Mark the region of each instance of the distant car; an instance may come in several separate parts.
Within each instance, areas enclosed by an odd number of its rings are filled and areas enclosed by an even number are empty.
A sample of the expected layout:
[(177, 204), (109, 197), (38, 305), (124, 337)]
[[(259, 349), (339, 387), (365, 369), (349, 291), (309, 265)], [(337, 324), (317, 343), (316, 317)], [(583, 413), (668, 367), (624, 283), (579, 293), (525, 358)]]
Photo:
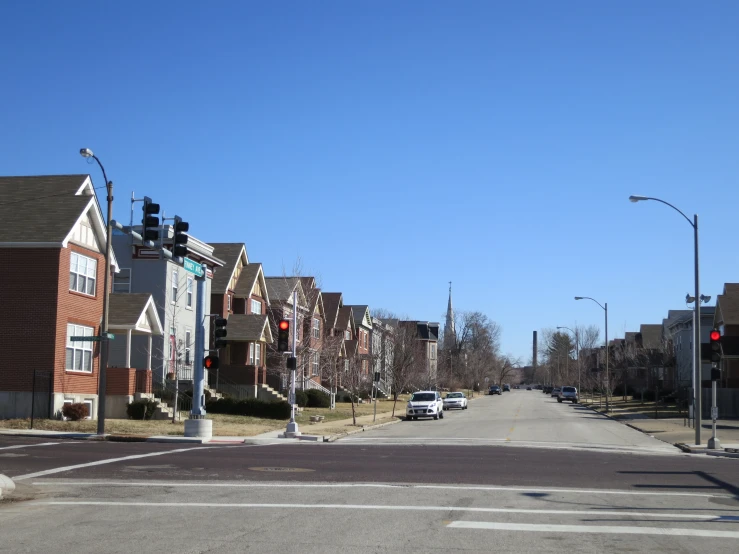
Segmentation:
[(501, 395), (502, 393), (501, 389), (498, 385), (494, 385), (489, 388), (489, 394), (491, 395), (498, 394), (496, 395)]
[(558, 397), (561, 391), (562, 390), (558, 387), (553, 387), (550, 394), (550, 397)]
[(511, 389), (509, 384), (504, 384), (503, 387), (503, 392), (510, 392)]
[(463, 392), (451, 392), (446, 395), (443, 401), (443, 409), (446, 410), (453, 408), (466, 409), (468, 408), (468, 400)]
[(528, 390), (529, 390), (529, 391), (533, 389), (531, 388), (533, 387), (529, 386), (525, 389)]
[(443, 410), (443, 401), (439, 392), (435, 391), (420, 391), (413, 393), (407, 405), (406, 412), (406, 421), (412, 420), (416, 420), (420, 417), (431, 417), (436, 420), (444, 417)]
[(520, 389), (520, 385), (514, 385), (514, 387), (512, 388), (516, 389)]
[(558, 402), (562, 402), (566, 400), (570, 401), (574, 404), (579, 402), (579, 395), (576, 387), (568, 386), (563, 386), (560, 393), (558, 397)]

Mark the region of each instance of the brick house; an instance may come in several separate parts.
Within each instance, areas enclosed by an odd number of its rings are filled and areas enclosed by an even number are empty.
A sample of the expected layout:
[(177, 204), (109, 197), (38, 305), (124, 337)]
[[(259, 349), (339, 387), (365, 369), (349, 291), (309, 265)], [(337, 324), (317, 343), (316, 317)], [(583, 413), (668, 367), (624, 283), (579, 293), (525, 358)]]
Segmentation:
[[(34, 382), (36, 386), (35, 415), (45, 417), (57, 416), (65, 402), (85, 402), (92, 417), (97, 411), (99, 366), (99, 341), (72, 342), (71, 336), (99, 336), (103, 308), (106, 229), (101, 209), (89, 175), (55, 175), (22, 177), (0, 177), (0, 265), (3, 269), (3, 285), (0, 289), (0, 303), (4, 316), (0, 321), (0, 342), (4, 356), (0, 377), (0, 418), (30, 417)], [(112, 271), (118, 269), (115, 257), (111, 256)]]
[(302, 333), (304, 339), (302, 343), (302, 357), (303, 365), (298, 367), (302, 372), (302, 376), (298, 381), (301, 388), (316, 388), (328, 393), (329, 391), (321, 385), (325, 359), (322, 355), (322, 349), (324, 341), (325, 321), (323, 298), (321, 291), (317, 286), (314, 277), (300, 277), (301, 286), (305, 296), (308, 313), (304, 319)]
[(367, 378), (371, 379), (372, 368), (371, 357), (371, 345), (372, 323), (369, 307), (366, 305), (348, 305), (344, 307), (351, 308), (353, 324), (353, 337), (357, 342), (356, 353), (360, 367), (361, 374)]
[(410, 327), (415, 333), (416, 339), (421, 342), (422, 362), (426, 378), (426, 382), (422, 384), (429, 388), (435, 387), (436, 385), (438, 370), (438, 344), (440, 325), (438, 322), (417, 321), (402, 321), (398, 321), (398, 326), (403, 327)]
[[(253, 397), (265, 399), (281, 399), (277, 393), (267, 385), (267, 354), (269, 345), (274, 341), (268, 317), (270, 298), (261, 263), (249, 263), (244, 243), (213, 243), (214, 254), (225, 263), (222, 267), (216, 270), (211, 286), (211, 304), (213, 312), (228, 320), (227, 331), (227, 347), (219, 352), (221, 366), (217, 373), (210, 372), (209, 385), (213, 388), (237, 397)], [(210, 348), (214, 345), (211, 339)]]
[(346, 341), (351, 339), (353, 335), (348, 319), (345, 315), (340, 321), (339, 314), (343, 308), (343, 298), (342, 293), (323, 292), (321, 296), (324, 312), (324, 326), (322, 350), (322, 385), (334, 391), (338, 385), (341, 372), (348, 368)]

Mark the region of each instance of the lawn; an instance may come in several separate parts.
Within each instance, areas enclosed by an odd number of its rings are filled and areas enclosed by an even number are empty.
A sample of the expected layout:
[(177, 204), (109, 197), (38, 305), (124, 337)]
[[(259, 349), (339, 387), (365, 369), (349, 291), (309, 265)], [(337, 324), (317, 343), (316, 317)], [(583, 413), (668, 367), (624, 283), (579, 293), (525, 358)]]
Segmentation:
[[(627, 419), (634, 416), (640, 417), (659, 418), (673, 418), (684, 417), (686, 411), (681, 409), (675, 404), (658, 404), (653, 401), (648, 401), (642, 402), (640, 399), (629, 396), (624, 401), (623, 396), (613, 396), (610, 401), (612, 413), (608, 414), (613, 417)], [(581, 403), (590, 406), (599, 411), (605, 412), (605, 395), (602, 399), (602, 408), (600, 398), (597, 394), (592, 398), (583, 395), (581, 398)]]

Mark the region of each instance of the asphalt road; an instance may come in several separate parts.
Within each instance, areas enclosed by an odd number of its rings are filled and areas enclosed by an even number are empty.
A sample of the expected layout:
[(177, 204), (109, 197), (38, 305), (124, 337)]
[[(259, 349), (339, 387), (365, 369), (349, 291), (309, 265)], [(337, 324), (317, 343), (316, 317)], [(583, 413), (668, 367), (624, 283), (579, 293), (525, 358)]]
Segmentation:
[[(11, 501), (0, 502), (0, 552), (127, 552), (142, 549), (182, 553), (257, 551), (271, 553), (439, 551), (501, 552), (735, 552), (739, 534), (739, 461), (665, 451), (652, 444), (650, 438), (600, 417), (587, 418), (571, 406), (553, 403), (541, 393), (518, 391), (503, 396), (477, 399), (466, 412), (448, 413), (444, 420), (402, 423), (330, 443), (224, 446), (44, 440), (0, 436), (0, 472), (13, 477), (18, 486)], [(549, 427), (549, 435), (538, 441), (538, 425)], [(597, 437), (598, 443), (582, 442)]]

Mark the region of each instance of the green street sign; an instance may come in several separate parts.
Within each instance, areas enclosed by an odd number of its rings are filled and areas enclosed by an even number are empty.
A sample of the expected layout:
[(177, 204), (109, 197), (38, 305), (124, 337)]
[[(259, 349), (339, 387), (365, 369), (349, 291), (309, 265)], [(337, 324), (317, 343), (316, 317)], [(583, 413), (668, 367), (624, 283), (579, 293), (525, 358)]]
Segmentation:
[(108, 333), (101, 336), (73, 336), (68, 339), (72, 342), (99, 342), (106, 338), (109, 340), (113, 340), (115, 337), (115, 335), (111, 333)]
[(186, 271), (191, 273), (199, 277), (203, 277), (203, 272), (201, 264), (194, 261), (188, 258), (184, 258), (183, 266)]

